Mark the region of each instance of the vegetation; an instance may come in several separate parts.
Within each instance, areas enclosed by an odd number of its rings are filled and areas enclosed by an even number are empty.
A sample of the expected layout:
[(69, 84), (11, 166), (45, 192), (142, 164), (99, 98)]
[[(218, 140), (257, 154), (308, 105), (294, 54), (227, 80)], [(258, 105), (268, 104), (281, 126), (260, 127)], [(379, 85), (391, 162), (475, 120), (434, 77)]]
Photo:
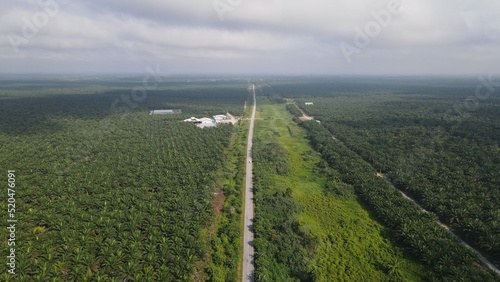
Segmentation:
[(340, 142), (332, 139), (330, 133), (316, 122), (307, 121), (302, 124), (308, 131), (311, 143), (322, 155), (333, 168), (339, 171), (341, 180), (354, 186), (362, 197), (382, 221), (386, 225), (393, 230), (399, 241), (406, 245), (406, 249), (423, 262), (429, 265), (433, 271), (432, 277), (437, 279), (458, 280), (466, 277), (470, 281), (498, 281), (494, 275), (476, 267), (479, 262), (476, 254), (464, 246), (437, 224), (436, 219), (432, 214), (424, 213), (415, 205), (407, 200), (388, 183), (375, 175), (373, 168)]
[(298, 221), (298, 216), (301, 210), (300, 206), (291, 198), (291, 188), (281, 189), (273, 189), (273, 175), (287, 175), (289, 170), (287, 158), (288, 154), (280, 144), (275, 142), (269, 143), (258, 141), (254, 144), (253, 154), (254, 164), (255, 219), (254, 227), (255, 233), (255, 262), (256, 266), (255, 275), (256, 281), (306, 281), (311, 280), (307, 267), (307, 250), (312, 244), (312, 238), (301, 232)]
[(254, 160), (256, 215), (255, 224), (256, 238), (255, 242), (256, 254), (256, 279), (262, 281), (421, 281), (426, 272), (423, 267), (404, 254), (402, 249), (394, 243), (388, 231), (373, 219), (358, 201), (352, 186), (341, 181), (338, 172), (330, 168), (317, 152), (313, 151), (308, 142), (305, 130), (293, 123), (283, 104), (270, 104), (265, 98), (258, 101), (258, 110), (262, 119), (256, 121), (254, 151)]
[(208, 281), (220, 281), (222, 282), (237, 281), (241, 271), (238, 264), (241, 254), (241, 241), (240, 236), (242, 235), (241, 228), (242, 204), (242, 192), (244, 188), (245, 166), (246, 154), (246, 139), (248, 131), (248, 123), (238, 128), (238, 132), (232, 138), (233, 143), (230, 148), (226, 157), (225, 168), (225, 174), (221, 178), (225, 180), (222, 191), (224, 196), (224, 200), (219, 208), (216, 205), (215, 209), (220, 208), (216, 231), (211, 236), (212, 252), (210, 257), (211, 261), (208, 271)]
[[(230, 125), (201, 129), (179, 120), (192, 115), (220, 114), (225, 112), (242, 113), (243, 104), (247, 97), (246, 83), (222, 85), (203, 91), (200, 84), (197, 91), (179, 90), (180, 85), (166, 83), (154, 91), (148, 91), (147, 97), (125, 113), (112, 111), (112, 102), (131, 93), (126, 83), (117, 82), (95, 86), (82, 82), (27, 83), (26, 81), (5, 83), (0, 98), (0, 168), (16, 170), (18, 187), (16, 195), (17, 212), (16, 275), (6, 273), (6, 263), (0, 266), (2, 281), (181, 281), (204, 280), (204, 268), (208, 266), (207, 254), (211, 253), (209, 233), (212, 227), (214, 191), (221, 191), (219, 176), (225, 162), (224, 157), (235, 129)], [(149, 116), (148, 109), (165, 107), (182, 108), (182, 115)], [(7, 253), (7, 244), (1, 244), (1, 253)], [(1, 202), (0, 208), (6, 211), (6, 202)], [(7, 237), (6, 230), (2, 230), (2, 237)], [(224, 190), (236, 189), (226, 186)], [(237, 199), (228, 200), (233, 204)]]
[[(468, 78), (455, 79), (451, 78), (354, 78), (326, 78), (306, 79), (295, 82), (281, 80), (273, 83), (273, 89), (286, 97), (294, 97), (299, 105), (328, 129), (333, 136), (341, 140), (353, 152), (343, 151), (343, 158), (337, 157), (344, 146), (331, 139), (331, 134), (324, 134), (323, 140), (315, 145), (323, 155), (327, 154), (330, 162), (341, 168), (348, 168), (344, 171), (347, 183), (358, 183), (357, 190), (370, 202), (378, 196), (370, 194), (365, 186), (375, 186), (380, 185), (363, 179), (374, 177), (375, 169), (386, 174), (398, 188), (411, 195), (425, 208), (436, 213), (440, 220), (450, 225), (455, 232), (484, 253), (498, 265), (500, 258), (498, 250), (499, 234), (498, 224), (499, 196), (499, 179), (498, 130), (494, 130), (500, 122), (500, 100), (496, 92), (480, 99), (474, 96), (478, 81)], [(358, 170), (371, 173), (356, 176), (352, 169), (363, 165), (350, 163), (357, 154), (372, 165)], [(375, 201), (373, 209), (384, 219), (391, 208)], [(321, 130), (321, 126), (307, 122), (310, 131)], [(421, 229), (412, 229), (411, 233), (420, 235), (427, 233)], [(425, 255), (426, 251), (418, 250), (415, 255)], [(432, 241), (425, 236), (420, 243)], [(314, 106), (304, 106), (309, 101), (314, 102)], [(435, 270), (447, 277), (442, 270)], [(456, 260), (462, 256), (457, 252)], [(393, 216), (404, 217), (401, 213)], [(436, 242), (435, 249), (441, 246)]]
[[(255, 280), (265, 281), (500, 281), (497, 276), (482, 266), (476, 253), (467, 248), (437, 224), (438, 218), (496, 264), (500, 264), (500, 158), (499, 149), (500, 99), (497, 86), (491, 95), (473, 99), (478, 81), (468, 78), (388, 78), (332, 77), (298, 78), (270, 78), (256, 89), (259, 96), (253, 148), (255, 203)], [(16, 171), (16, 276), (7, 274), (7, 264), (0, 264), (0, 281), (234, 281), (240, 280), (242, 195), (248, 123), (201, 129), (180, 120), (190, 117), (229, 113), (245, 116), (243, 104), (248, 100), (247, 82), (243, 80), (171, 77), (148, 88), (140, 100), (132, 88), (143, 85), (142, 77), (106, 77), (9, 79), (0, 77), (0, 169)], [(149, 109), (182, 109), (182, 114), (150, 116)], [(319, 121), (299, 121), (300, 112), (292, 102)], [(402, 196), (398, 189), (408, 194), (429, 212), (425, 212)], [(9, 246), (1, 243), (0, 251), (7, 254)], [(7, 210), (7, 202), (0, 202), (0, 209)], [(3, 228), (0, 234), (6, 239), (8, 230)], [(387, 175), (388, 181), (376, 175)]]
[(315, 98), (315, 107), (303, 107), (306, 112), (320, 120), (333, 134), (377, 169), (388, 174), (398, 188), (410, 194), (425, 208), (436, 213), (442, 221), (448, 224), (467, 241), (486, 254), (493, 260), (500, 264), (500, 189), (500, 154), (498, 154), (500, 137), (498, 129), (500, 122), (500, 97), (493, 95), (484, 101), (480, 101), (475, 110), (456, 110), (467, 106), (467, 100), (450, 85), (450, 89), (442, 88), (440, 94), (418, 93), (368, 95), (360, 97)]

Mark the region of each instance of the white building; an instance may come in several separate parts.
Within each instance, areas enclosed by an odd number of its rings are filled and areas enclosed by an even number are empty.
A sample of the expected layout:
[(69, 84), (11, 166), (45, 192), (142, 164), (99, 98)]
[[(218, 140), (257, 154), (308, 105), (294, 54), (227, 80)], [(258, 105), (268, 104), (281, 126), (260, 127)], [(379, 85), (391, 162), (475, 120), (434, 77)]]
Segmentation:
[(216, 126), (216, 121), (215, 119), (205, 118), (207, 117), (201, 118), (192, 117), (188, 119), (183, 120), (185, 121), (183, 122), (190, 122), (196, 124), (196, 126), (201, 127), (199, 128), (210, 127)]
[(208, 118), (204, 118), (206, 117), (199, 119), (198, 121), (201, 123), (207, 124), (211, 123), (215, 123), (215, 120)]
[(216, 125), (216, 121), (214, 119), (207, 118), (203, 118), (199, 119), (199, 122), (195, 125), (200, 128), (211, 127), (217, 126)]
[(192, 122), (194, 123), (200, 120), (194, 117), (190, 117), (192, 118), (185, 119), (184, 122)]
[(165, 109), (163, 110), (154, 110), (150, 111), (150, 115), (167, 114), (179, 114), (183, 112), (179, 109)]
[(223, 120), (227, 119), (227, 116), (225, 115), (217, 115), (213, 116), (213, 119), (217, 121)]
[(313, 102), (305, 102), (305, 105), (313, 105)]

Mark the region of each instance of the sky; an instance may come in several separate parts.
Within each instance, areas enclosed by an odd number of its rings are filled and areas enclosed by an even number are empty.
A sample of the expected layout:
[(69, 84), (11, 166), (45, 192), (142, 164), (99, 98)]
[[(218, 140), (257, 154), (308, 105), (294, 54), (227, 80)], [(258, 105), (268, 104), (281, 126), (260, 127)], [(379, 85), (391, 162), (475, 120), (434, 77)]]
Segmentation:
[(254, 0), (102, 0), (98, 1), (68, 0), (0, 0), (0, 73), (141, 73), (148, 67), (160, 67), (163, 72), (174, 73), (249, 74), (307, 74), (358, 75), (456, 75), (500, 74), (500, 0)]

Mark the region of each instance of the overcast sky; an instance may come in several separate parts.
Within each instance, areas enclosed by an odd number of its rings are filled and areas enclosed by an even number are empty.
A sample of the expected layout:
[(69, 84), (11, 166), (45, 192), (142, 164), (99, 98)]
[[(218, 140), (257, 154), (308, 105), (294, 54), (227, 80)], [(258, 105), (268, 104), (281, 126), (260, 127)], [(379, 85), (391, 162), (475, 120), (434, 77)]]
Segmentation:
[(496, 0), (232, 0), (104, 0), (97, 1), (66, 0), (0, 0), (0, 73), (26, 73), (143, 72), (146, 66), (160, 66), (162, 71), (170, 73), (242, 73), (311, 74), (474, 74), (487, 73), (500, 74), (500, 1)]

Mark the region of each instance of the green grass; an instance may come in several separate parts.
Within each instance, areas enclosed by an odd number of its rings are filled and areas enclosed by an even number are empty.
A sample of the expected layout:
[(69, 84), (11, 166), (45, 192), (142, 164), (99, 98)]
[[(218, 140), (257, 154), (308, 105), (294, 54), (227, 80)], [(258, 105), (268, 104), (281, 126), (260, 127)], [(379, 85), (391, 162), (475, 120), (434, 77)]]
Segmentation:
[(303, 208), (299, 218), (300, 226), (302, 231), (313, 236), (316, 240), (314, 255), (308, 265), (311, 272), (316, 281), (392, 281), (421, 281), (425, 278), (420, 274), (425, 272), (423, 266), (404, 256), (402, 250), (391, 241), (385, 228), (372, 218), (354, 196), (347, 198), (340, 198), (324, 193), (323, 188), (327, 180), (325, 173), (318, 172), (317, 165), (321, 160), (320, 155), (311, 148), (307, 140), (305, 131), (292, 122), (291, 117), (283, 104), (270, 104), (263, 98), (258, 100), (258, 117), (263, 119), (256, 120), (255, 137), (261, 140), (276, 140), (288, 151), (291, 174), (284, 176), (275, 175), (275, 186), (270, 189), (280, 189), (292, 188), (292, 198)]

